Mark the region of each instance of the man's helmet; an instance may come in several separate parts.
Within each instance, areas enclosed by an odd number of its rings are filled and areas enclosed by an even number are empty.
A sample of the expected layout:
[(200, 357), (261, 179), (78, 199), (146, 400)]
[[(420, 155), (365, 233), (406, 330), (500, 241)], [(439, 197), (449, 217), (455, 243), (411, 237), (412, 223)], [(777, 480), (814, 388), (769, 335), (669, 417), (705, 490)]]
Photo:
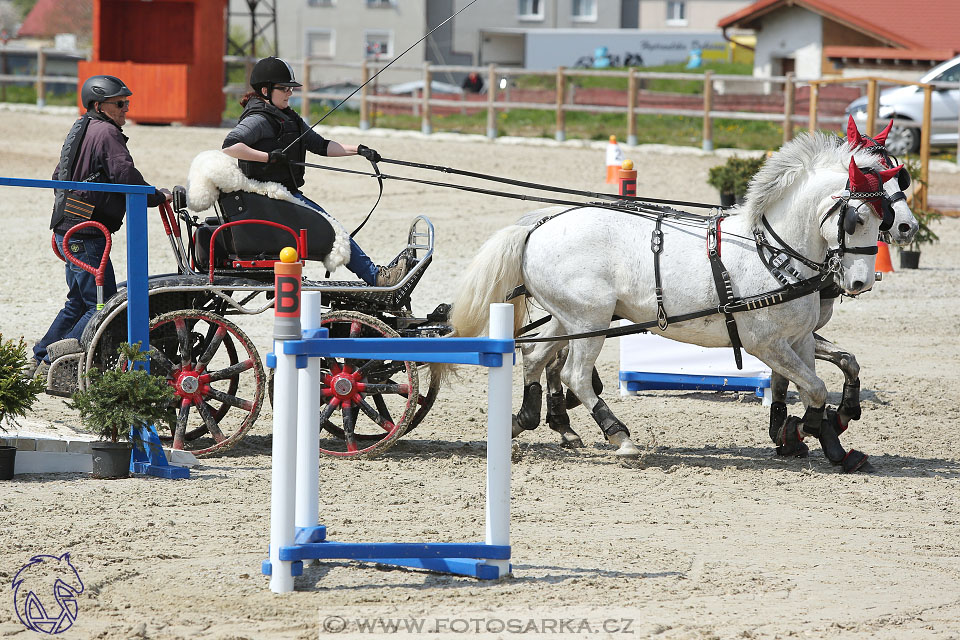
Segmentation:
[(253, 67), (250, 78), (250, 83), (253, 88), (258, 91), (263, 87), (273, 88), (278, 87), (302, 87), (301, 83), (296, 82), (293, 70), (288, 63), (279, 58), (271, 56), (260, 60)]
[(82, 86), (81, 95), (82, 102), (84, 106), (88, 111), (92, 109), (95, 102), (102, 102), (109, 98), (131, 96), (132, 92), (120, 79), (114, 76), (106, 75), (96, 75), (87, 79)]

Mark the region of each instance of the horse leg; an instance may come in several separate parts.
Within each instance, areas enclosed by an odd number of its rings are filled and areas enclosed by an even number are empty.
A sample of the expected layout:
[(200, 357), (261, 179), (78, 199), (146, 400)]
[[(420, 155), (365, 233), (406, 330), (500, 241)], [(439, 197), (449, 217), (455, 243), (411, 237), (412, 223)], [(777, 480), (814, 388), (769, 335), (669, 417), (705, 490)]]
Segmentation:
[(788, 417), (787, 408), (785, 403), (789, 380), (778, 372), (772, 370), (771, 377), (771, 390), (772, 402), (770, 412), (769, 434), (774, 443), (777, 444), (777, 454), (782, 456), (805, 457), (810, 449), (797, 436), (795, 425), (787, 426)]
[(563, 349), (546, 365), (547, 397), (547, 413), (546, 420), (549, 427), (561, 435), (561, 447), (580, 448), (584, 446), (582, 440), (576, 432), (571, 428), (561, 380), (561, 370), (566, 360), (567, 350)]
[(832, 421), (825, 420), (827, 390), (822, 380), (816, 376), (814, 366), (815, 343), (812, 332), (791, 345), (784, 338), (756, 349), (756, 355), (771, 367), (796, 384), (807, 411), (799, 423), (788, 419), (777, 438), (777, 445), (789, 448), (809, 434), (818, 438), (825, 455), (833, 464), (842, 464), (844, 471), (849, 473), (862, 467), (866, 462), (868, 456), (853, 450), (846, 452), (841, 445)]
[(617, 448), (616, 455), (622, 457), (638, 457), (641, 452), (630, 438), (629, 430), (620, 420), (615, 417), (605, 402), (598, 397), (593, 389), (591, 372), (601, 349), (604, 338), (598, 337), (586, 339), (576, 340), (571, 343), (568, 357), (561, 374), (563, 381), (585, 406), (591, 408), (591, 413), (607, 440)]
[[(563, 343), (547, 342), (522, 346), (524, 378), (524, 390), (522, 404), (517, 414), (513, 416), (512, 429), (512, 437), (516, 437), (524, 431), (536, 429), (540, 422), (542, 403), (542, 387), (540, 383), (540, 377), (547, 362), (553, 359), (554, 355), (561, 347)], [(550, 324), (543, 334), (554, 334), (557, 328), (550, 329)]]
[(838, 433), (843, 433), (851, 420), (859, 420), (861, 416), (860, 394), (859, 365), (853, 354), (840, 348), (814, 332), (816, 348), (815, 354), (816, 358), (832, 363), (842, 371), (845, 377), (841, 402), (837, 409), (837, 425)]

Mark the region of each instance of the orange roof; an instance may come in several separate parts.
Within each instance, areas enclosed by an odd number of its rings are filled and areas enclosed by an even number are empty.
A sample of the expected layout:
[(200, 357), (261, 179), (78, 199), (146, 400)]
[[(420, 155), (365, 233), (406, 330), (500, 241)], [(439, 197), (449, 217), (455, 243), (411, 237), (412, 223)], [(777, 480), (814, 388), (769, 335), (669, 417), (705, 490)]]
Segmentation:
[(797, 6), (869, 35), (894, 47), (922, 50), (939, 49), (960, 50), (960, 32), (956, 29), (960, 21), (960, 3), (956, 0), (924, 0), (922, 8), (910, 9), (903, 0), (759, 0), (753, 4), (722, 19), (717, 25), (722, 28), (736, 27), (748, 28), (762, 16), (788, 6)]
[(892, 59), (901, 60), (944, 61), (956, 56), (956, 50), (950, 49), (900, 49), (880, 47), (854, 46), (826, 46), (823, 50), (825, 56), (832, 58), (858, 58), (880, 60), (888, 60)]
[(92, 29), (92, 0), (39, 0), (25, 18), (18, 32), (18, 36), (35, 37), (50, 37), (60, 33), (89, 33)]

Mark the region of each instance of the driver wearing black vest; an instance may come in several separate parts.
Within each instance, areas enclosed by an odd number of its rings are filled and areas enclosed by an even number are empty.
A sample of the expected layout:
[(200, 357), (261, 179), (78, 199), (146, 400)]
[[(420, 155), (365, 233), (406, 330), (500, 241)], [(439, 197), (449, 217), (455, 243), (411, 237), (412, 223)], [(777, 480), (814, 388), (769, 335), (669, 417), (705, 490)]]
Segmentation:
[[(131, 90), (117, 77), (98, 74), (87, 79), (81, 87), (81, 100), (87, 110), (74, 124), (64, 141), (59, 162), (52, 179), (81, 182), (148, 185), (136, 167), (126, 145), (127, 137), (122, 133), (130, 103)], [(44, 336), (33, 347), (34, 358), (27, 366), (26, 375), (44, 375), (49, 366), (48, 346), (59, 343), (54, 349), (58, 353), (66, 354), (80, 350), (79, 340), (86, 325), (96, 310), (97, 294), (95, 276), (68, 262), (65, 267), (68, 292), (67, 300)], [(50, 226), (54, 233), (58, 253), (62, 252), (64, 236), (74, 226), (89, 220), (103, 223), (112, 234), (122, 226), (126, 210), (126, 194), (95, 191), (56, 189), (54, 206)], [(71, 237), (69, 249), (75, 258), (94, 267), (98, 267), (105, 250), (106, 238), (96, 228), (84, 228), (76, 231)], [(108, 259), (104, 272), (103, 295), (105, 301), (118, 291), (112, 263)], [(156, 189), (155, 193), (147, 196), (147, 206), (155, 207), (172, 197), (167, 189)]]
[[(323, 156), (336, 157), (360, 155), (375, 163), (382, 159), (376, 151), (363, 145), (346, 145), (324, 138), (311, 129), (289, 105), (293, 89), (302, 85), (296, 82), (292, 68), (283, 59), (269, 57), (258, 61), (251, 72), (250, 83), (253, 89), (239, 101), (244, 108), (236, 127), (228, 133), (222, 145), (224, 153), (236, 159), (242, 173), (253, 180), (278, 182), (309, 207), (322, 211), (321, 207), (304, 196), (300, 190), (304, 183), (304, 167), (290, 162), (305, 162), (306, 151)], [(396, 285), (406, 273), (406, 261), (402, 260), (392, 267), (376, 266), (351, 237), (351, 257), (346, 267), (368, 284), (382, 287)]]

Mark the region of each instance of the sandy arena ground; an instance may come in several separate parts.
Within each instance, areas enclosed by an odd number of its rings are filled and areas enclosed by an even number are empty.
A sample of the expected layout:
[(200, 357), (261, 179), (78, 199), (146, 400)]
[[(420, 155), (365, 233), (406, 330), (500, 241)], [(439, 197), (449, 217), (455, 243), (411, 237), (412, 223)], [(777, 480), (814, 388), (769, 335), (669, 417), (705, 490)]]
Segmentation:
[[(942, 242), (924, 248), (920, 270), (889, 273), (873, 292), (840, 305), (824, 333), (857, 355), (862, 367), (864, 415), (843, 437), (844, 444), (870, 453), (876, 473), (845, 476), (829, 465), (815, 443), (807, 460), (777, 460), (767, 436), (767, 410), (746, 394), (652, 392), (626, 399), (616, 395), (618, 342), (609, 340), (599, 362), (607, 403), (651, 449), (640, 463), (619, 463), (582, 407), (570, 415), (588, 447), (566, 451), (546, 427), (524, 434), (515, 455), (512, 510), (514, 577), (492, 583), (339, 561), (306, 568), (294, 594), (273, 595), (259, 569), (269, 541), (270, 405), (243, 442), (224, 455), (203, 460), (188, 482), (143, 478), (98, 482), (81, 474), (21, 476), (0, 486), (0, 583), (8, 586), (17, 570), (36, 554), (70, 554), (85, 585), (75, 624), (63, 638), (258, 639), (345, 637), (513, 637), (521, 634), (557, 637), (758, 638), (786, 637), (887, 639), (960, 637), (960, 416), (960, 279), (960, 219), (937, 225)], [(425, 423), (382, 458), (360, 461), (322, 460), (321, 517), (332, 539), (346, 541), (483, 541), (485, 396), (482, 372), (469, 371), (445, 389)], [(358, 240), (376, 260), (386, 262), (402, 248), (411, 218), (426, 213), (437, 227), (437, 257), (414, 295), (415, 312), (423, 314), (453, 297), (455, 278), (487, 236), (533, 206), (529, 203), (405, 183), (388, 183), (381, 204)], [(603, 145), (478, 139), (346, 130), (322, 131), (336, 140), (368, 143), (384, 155), (593, 190), (605, 190)], [(0, 332), (6, 337), (42, 335), (65, 296), (61, 263), (51, 256), (47, 227), (53, 194), (46, 190), (3, 187), (0, 210), (7, 249), (0, 255)], [(73, 116), (2, 112), (0, 116), (0, 175), (49, 179)], [(130, 126), (130, 148), (147, 180), (162, 187), (182, 183), (195, 153), (219, 147), (226, 130)], [(643, 167), (638, 192), (654, 197), (716, 201), (705, 175), (723, 156), (661, 147), (626, 150)], [(375, 182), (313, 171), (305, 190), (352, 229), (377, 198)], [(71, 434), (79, 421), (62, 399), (44, 396), (24, 430)], [(0, 589), (0, 637), (33, 638), (16, 619), (10, 586)], [(158, 220), (151, 214), (150, 271), (169, 272), (174, 266)], [(269, 350), (270, 317), (241, 320), (262, 354)], [(960, 175), (943, 167), (932, 176), (932, 193), (960, 193)], [(843, 379), (834, 368), (820, 365), (836, 405)], [(115, 236), (115, 264), (123, 278), (125, 238)], [(395, 634), (374, 626), (378, 620), (407, 619)], [(363, 161), (343, 158), (337, 165), (363, 170)], [(803, 414), (796, 395), (791, 392), (790, 413)], [(513, 407), (519, 406), (519, 371)]]

